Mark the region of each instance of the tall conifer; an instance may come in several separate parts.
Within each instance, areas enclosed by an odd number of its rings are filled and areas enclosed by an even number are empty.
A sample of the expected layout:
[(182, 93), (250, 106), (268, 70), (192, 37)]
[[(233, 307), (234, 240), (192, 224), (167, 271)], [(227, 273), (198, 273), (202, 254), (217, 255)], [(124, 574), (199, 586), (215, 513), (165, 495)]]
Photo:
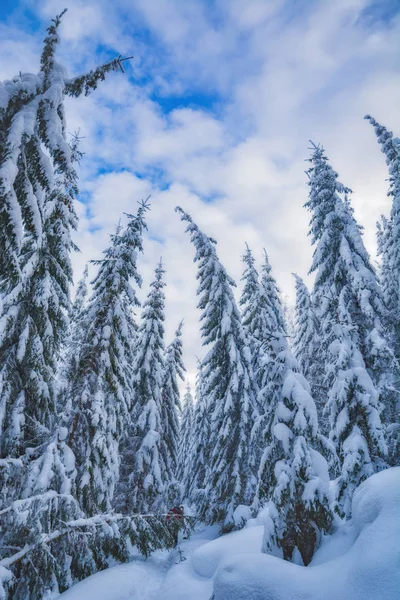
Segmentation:
[(210, 470), (204, 496), (198, 507), (201, 518), (210, 523), (221, 522), (226, 531), (234, 526), (234, 512), (238, 505), (248, 502), (250, 498), (252, 475), (248, 452), (248, 442), (256, 411), (256, 391), (251, 364), (251, 356), (232, 288), (235, 284), (227, 274), (217, 256), (215, 246), (216, 242), (201, 232), (190, 216), (181, 209), (177, 208), (182, 220), (187, 222), (187, 230), (196, 249), (195, 261), (199, 263), (198, 276), (199, 284), (198, 293), (200, 297), (198, 307), (203, 311), (201, 319), (203, 323), (201, 327), (204, 345), (210, 345), (210, 349), (202, 363), (203, 389), (207, 399), (210, 416), (210, 435), (208, 442), (210, 449)]
[(338, 479), (338, 510), (349, 516), (353, 491), (363, 480), (385, 465), (387, 449), (382, 421), (382, 401), (388, 412), (392, 410), (393, 398), (389, 385), (393, 367), (393, 355), (385, 338), (380, 319), (383, 314), (382, 300), (375, 273), (363, 244), (360, 228), (355, 220), (348, 199), (350, 190), (337, 181), (338, 176), (329, 164), (323, 148), (313, 146), (309, 174), (310, 195), (306, 206), (312, 212), (311, 233), (313, 242), (316, 246), (311, 270), (316, 272), (314, 293), (318, 307), (318, 317), (321, 323), (321, 348), (325, 350), (325, 363), (326, 381), (329, 390), (327, 408), (332, 436), (341, 464), (341, 472)]
[(169, 472), (170, 485), (167, 491), (167, 496), (170, 504), (177, 500), (179, 493), (176, 479), (177, 475), (179, 434), (179, 417), (182, 409), (180, 400), (179, 383), (179, 379), (183, 380), (186, 369), (183, 363), (182, 332), (183, 320), (176, 330), (174, 339), (167, 347), (163, 377), (161, 401), (161, 417), (163, 432), (162, 436), (164, 459)]
[(319, 323), (315, 313), (315, 309), (309, 292), (303, 280), (298, 276), (294, 274), (296, 287), (295, 328), (295, 333), (293, 343), (293, 351), (301, 371), (310, 384), (312, 395), (316, 403), (319, 416), (320, 426), (323, 422), (323, 409), (326, 403), (327, 397), (327, 389), (324, 383), (324, 364), (320, 359), (320, 344)]
[(71, 420), (69, 442), (76, 456), (78, 474), (77, 483), (77, 493), (83, 509), (89, 515), (110, 509), (119, 470), (119, 444), (127, 423), (133, 400), (131, 371), (132, 367), (132, 348), (129, 334), (130, 308), (139, 305), (136, 293), (130, 282), (133, 278), (137, 286), (141, 286), (141, 279), (136, 266), (138, 253), (142, 251), (142, 235), (146, 227), (144, 216), (148, 206), (142, 202), (136, 216), (130, 215), (128, 224), (124, 232), (111, 235), (111, 245), (105, 252), (105, 258), (94, 262), (100, 266), (93, 283), (93, 291), (88, 304), (82, 314), (85, 334), (82, 338), (77, 366), (70, 384), (70, 403), (74, 410)]
[(143, 308), (141, 324), (138, 331), (138, 344), (134, 370), (134, 393), (135, 405), (133, 411), (133, 435), (135, 440), (133, 469), (130, 478), (130, 501), (136, 512), (150, 512), (166, 510), (166, 493), (172, 480), (172, 473), (166, 450), (162, 418), (162, 392), (164, 368), (164, 320), (165, 296), (164, 291), (165, 283), (163, 279), (165, 271), (161, 260), (155, 271), (155, 276)]
[(368, 114), (365, 118), (370, 122), (373, 127), (382, 151), (385, 155), (389, 173), (389, 187), (388, 194), (392, 199), (390, 218), (383, 221), (383, 235), (380, 247), (382, 264), (384, 268), (383, 289), (385, 305), (388, 311), (388, 326), (391, 333), (393, 346), (398, 360), (400, 360), (400, 241), (400, 138), (394, 137), (392, 132), (388, 130)]

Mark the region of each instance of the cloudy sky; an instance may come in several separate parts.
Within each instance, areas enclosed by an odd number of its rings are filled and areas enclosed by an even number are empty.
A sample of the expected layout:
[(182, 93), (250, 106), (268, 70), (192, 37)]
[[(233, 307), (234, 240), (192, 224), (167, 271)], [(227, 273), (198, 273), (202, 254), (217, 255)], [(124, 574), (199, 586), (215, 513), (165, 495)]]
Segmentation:
[(208, 234), (218, 239), (218, 252), (229, 273), (240, 283), (244, 242), (249, 244), (260, 261), (263, 247), (268, 251), (276, 279), (289, 302), (294, 302), (292, 271), (307, 279), (313, 249), (307, 236), (309, 216), (303, 206), (307, 198), (306, 174), (309, 140), (323, 144), (342, 182), (352, 188), (356, 217), (365, 228), (365, 244), (375, 259), (375, 223), (381, 213), (389, 213), (386, 167), (371, 127), (362, 118), (367, 112), (400, 135), (400, 6), (397, 0), (103, 0), (2, 0), (0, 7), (0, 78), (10, 78), (20, 71), (37, 71), (45, 29), (51, 17), (69, 7), (62, 23), (59, 59), (74, 76), (119, 55), (134, 56), (123, 73), (112, 74), (91, 97), (66, 100), (69, 131), (80, 131), (84, 156), (80, 169), (79, 231), (76, 240), (83, 253), (74, 257), (75, 277), (79, 278), (86, 260), (99, 257), (122, 212), (135, 212), (138, 200), (151, 194), (152, 210), (148, 217), (149, 229), (140, 266), (144, 281), (141, 297), (145, 298), (155, 265), (162, 255), (167, 271), (167, 306), (166, 339), (168, 343), (180, 319), (185, 318), (185, 356), (191, 380), (195, 371), (196, 355), (203, 355), (199, 334), (193, 249), (173, 208), (179, 203)]

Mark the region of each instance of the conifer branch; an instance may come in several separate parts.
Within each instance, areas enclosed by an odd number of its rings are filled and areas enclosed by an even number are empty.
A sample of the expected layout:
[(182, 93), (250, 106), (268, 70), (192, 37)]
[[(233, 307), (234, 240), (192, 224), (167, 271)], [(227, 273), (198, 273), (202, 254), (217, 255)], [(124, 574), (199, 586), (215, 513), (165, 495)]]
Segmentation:
[(91, 91), (96, 89), (100, 81), (104, 81), (108, 72), (120, 70), (124, 73), (122, 62), (129, 60), (134, 57), (128, 57), (122, 58), (120, 54), (119, 56), (104, 65), (100, 66), (86, 74), (75, 78), (66, 83), (64, 91), (66, 95), (74, 97), (79, 97), (83, 92), (86, 97)]
[[(142, 520), (149, 524), (148, 521), (152, 519), (160, 520), (172, 515), (168, 513), (162, 513), (160, 514), (142, 514), (124, 515), (120, 514), (112, 515), (98, 515), (88, 518), (79, 519), (64, 523), (65, 526), (61, 529), (56, 530), (50, 533), (41, 534), (37, 542), (27, 545), (21, 550), (10, 556), (0, 560), (0, 567), (8, 568), (22, 560), (27, 554), (41, 546), (44, 546), (72, 533), (76, 534), (85, 535), (92, 533), (78, 530), (84, 527), (96, 527), (125, 520), (131, 522), (137, 520)], [(196, 517), (182, 515), (178, 518), (173, 520), (173, 524), (174, 528), (192, 527), (197, 519)], [(170, 534), (169, 524), (166, 530)], [(186, 527), (185, 523), (189, 523)]]
[(12, 502), (9, 506), (5, 508), (0, 511), (0, 517), (1, 517), (8, 513), (13, 511), (17, 511), (20, 507), (26, 510), (29, 505), (36, 501), (41, 500), (45, 501), (50, 499), (59, 498), (65, 498), (72, 499), (73, 497), (67, 494), (60, 494), (53, 490), (51, 490), (42, 494), (39, 494), (26, 498), (19, 499)]

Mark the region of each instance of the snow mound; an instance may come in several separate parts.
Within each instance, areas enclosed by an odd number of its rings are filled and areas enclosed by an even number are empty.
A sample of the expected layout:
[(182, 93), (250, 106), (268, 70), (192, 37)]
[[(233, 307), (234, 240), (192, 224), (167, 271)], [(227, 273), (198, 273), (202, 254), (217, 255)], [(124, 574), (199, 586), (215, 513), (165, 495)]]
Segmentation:
[[(371, 477), (359, 486), (354, 495), (352, 505), (352, 519), (343, 525), (331, 536), (326, 538), (309, 567), (301, 567), (269, 555), (257, 554), (239, 554), (224, 561), (217, 571), (214, 582), (215, 600), (335, 600), (398, 600), (400, 587), (400, 466), (380, 472)], [(200, 568), (207, 570), (207, 562), (199, 560)], [(227, 544), (231, 543), (232, 535), (227, 537)], [(203, 551), (209, 550), (212, 544), (208, 544)], [(237, 534), (243, 535), (246, 530)]]
[(252, 516), (252, 512), (249, 506), (245, 505), (239, 505), (235, 510), (233, 514), (233, 518), (235, 525), (237, 528), (241, 528), (246, 525), (246, 523), (250, 520)]
[[(191, 559), (194, 551), (201, 545), (206, 545), (218, 535), (219, 527), (215, 525), (193, 533), (189, 540), (183, 540), (180, 544), (181, 553), (185, 560), (180, 562), (181, 557), (179, 551), (156, 551), (147, 560), (137, 555), (132, 556), (132, 562), (112, 567), (91, 576), (77, 584), (56, 598), (62, 600), (209, 600), (211, 596), (213, 583), (211, 579), (205, 579), (196, 574), (192, 567)], [(0, 577), (2, 575), (0, 566)]]
[(161, 584), (163, 574), (162, 563), (158, 564), (148, 561), (138, 561), (118, 566), (105, 570), (85, 579), (71, 588), (60, 596), (60, 600), (94, 600), (131, 600), (154, 599)]
[(216, 539), (200, 547), (193, 553), (192, 560), (192, 565), (195, 572), (202, 577), (209, 578), (213, 577), (221, 562), (227, 558), (239, 553), (253, 554), (261, 551), (263, 532), (263, 526), (257, 526), (255, 527), (247, 528), (229, 534)]

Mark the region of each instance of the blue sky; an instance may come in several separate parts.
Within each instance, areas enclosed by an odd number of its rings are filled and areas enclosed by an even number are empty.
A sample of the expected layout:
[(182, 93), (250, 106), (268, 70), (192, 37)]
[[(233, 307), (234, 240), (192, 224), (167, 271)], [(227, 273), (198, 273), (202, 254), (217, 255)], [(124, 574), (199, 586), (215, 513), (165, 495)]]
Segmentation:
[(260, 260), (264, 245), (269, 253), (275, 276), (284, 293), (293, 301), (292, 271), (308, 279), (312, 250), (307, 234), (309, 216), (303, 207), (307, 197), (306, 171), (309, 140), (323, 143), (342, 182), (352, 188), (356, 217), (365, 228), (365, 242), (372, 255), (375, 251), (375, 223), (380, 214), (389, 212), (390, 202), (386, 195), (386, 167), (371, 128), (362, 118), (368, 112), (400, 135), (400, 67), (399, 63), (400, 7), (398, 0), (187, 0), (69, 0), (3, 1), (0, 5), (0, 78), (9, 78), (20, 71), (35, 71), (38, 67), (42, 40), (50, 18), (68, 6), (61, 28), (59, 59), (73, 76), (119, 54), (133, 56), (124, 73), (115, 73), (90, 97), (66, 101), (69, 131), (80, 130), (85, 155), (81, 165), (80, 226), (76, 241), (83, 252), (73, 258), (77, 278), (86, 260), (98, 257), (122, 212), (133, 212), (136, 201), (151, 194), (152, 208), (142, 267), (145, 294), (154, 267), (161, 254), (167, 267), (167, 339), (183, 316), (186, 322), (184, 339), (189, 370), (193, 374), (196, 354), (201, 354), (195, 293), (196, 287), (193, 253), (183, 227), (172, 208), (180, 203), (217, 242), (219, 254), (231, 275), (239, 283), (242, 267), (240, 260), (246, 240)]

